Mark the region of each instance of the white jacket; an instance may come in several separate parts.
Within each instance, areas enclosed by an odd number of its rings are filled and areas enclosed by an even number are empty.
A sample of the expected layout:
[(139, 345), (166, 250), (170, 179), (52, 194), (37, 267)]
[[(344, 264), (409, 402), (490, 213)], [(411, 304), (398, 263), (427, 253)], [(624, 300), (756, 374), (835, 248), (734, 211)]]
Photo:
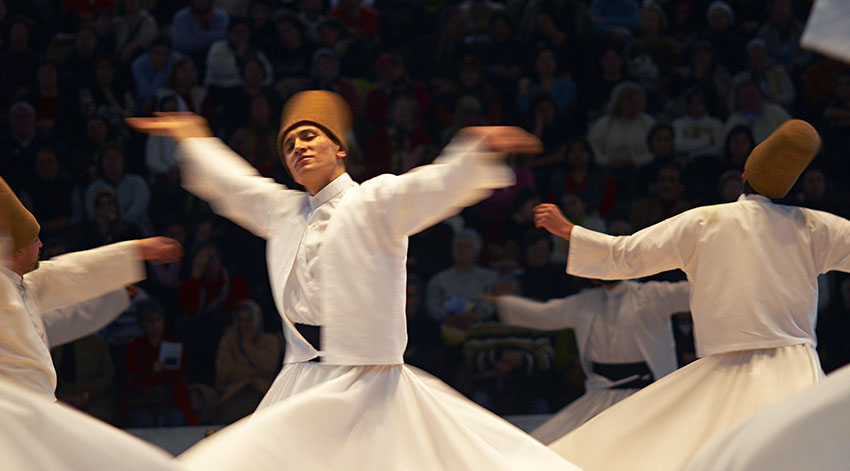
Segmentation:
[[(346, 191), (328, 224), (318, 253), (321, 288), (322, 361), (329, 364), (352, 365), (401, 364), (406, 341), (405, 296), (408, 237), (487, 197), (492, 189), (514, 184), (513, 172), (490, 152), (482, 152), (476, 141), (456, 138), (433, 164), (417, 168), (402, 175), (381, 175)], [(286, 363), (301, 362), (311, 359), (314, 351), (294, 328), (284, 309), (283, 291), (290, 274), (311, 207), (308, 193), (289, 189), (263, 176), (216, 138), (187, 139), (177, 147), (184, 187), (208, 202), (215, 211), (267, 241), (267, 261), (274, 299), (283, 321), (284, 334), (287, 342)]]

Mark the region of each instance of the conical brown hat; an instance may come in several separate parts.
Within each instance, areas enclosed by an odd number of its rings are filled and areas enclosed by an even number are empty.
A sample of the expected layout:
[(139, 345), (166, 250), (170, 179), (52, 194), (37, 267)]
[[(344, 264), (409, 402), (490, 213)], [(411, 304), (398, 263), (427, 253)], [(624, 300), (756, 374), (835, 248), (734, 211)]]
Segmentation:
[(11, 189), (4, 179), (0, 178), (0, 236), (11, 235), (13, 244), (13, 251), (19, 250), (34, 240), (38, 235), (40, 231), (40, 227), (34, 216), (26, 209)]
[(280, 158), (284, 159), (283, 141), (286, 135), (292, 128), (304, 123), (310, 123), (318, 125), (331, 134), (331, 138), (338, 140), (344, 149), (348, 151), (348, 135), (352, 125), (352, 114), (348, 103), (338, 93), (322, 90), (310, 90), (300, 92), (292, 96), (284, 105), (280, 130), (277, 141)]
[(816, 130), (806, 121), (794, 119), (785, 122), (766, 139), (754, 148), (748, 157), (745, 166), (746, 178), (752, 188), (758, 193), (773, 199), (777, 199), (785, 197), (797, 180), (803, 171), (820, 150), (821, 140)]

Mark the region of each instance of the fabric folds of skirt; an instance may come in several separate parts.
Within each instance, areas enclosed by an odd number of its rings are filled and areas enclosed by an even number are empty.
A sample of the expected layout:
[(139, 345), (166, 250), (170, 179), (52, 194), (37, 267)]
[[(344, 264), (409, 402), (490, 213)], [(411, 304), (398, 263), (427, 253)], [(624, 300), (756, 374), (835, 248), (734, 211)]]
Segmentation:
[(255, 414), (209, 437), (179, 456), (178, 461), (189, 470), (248, 469), (308, 469), (411, 470), (510, 470), (525, 469), (574, 470), (579, 469), (503, 419), (472, 402), (437, 379), (420, 370), (404, 365), (358, 366), (338, 366), (319, 363), (299, 363), (286, 365)]
[(670, 374), (611, 407), (583, 425), (551, 444), (550, 448), (587, 471), (628, 469), (633, 471), (648, 470), (656, 471), (677, 470), (706, 443), (727, 431), (762, 408), (815, 384), (823, 375), (816, 352), (809, 345), (800, 345), (751, 350), (712, 355), (700, 359)]

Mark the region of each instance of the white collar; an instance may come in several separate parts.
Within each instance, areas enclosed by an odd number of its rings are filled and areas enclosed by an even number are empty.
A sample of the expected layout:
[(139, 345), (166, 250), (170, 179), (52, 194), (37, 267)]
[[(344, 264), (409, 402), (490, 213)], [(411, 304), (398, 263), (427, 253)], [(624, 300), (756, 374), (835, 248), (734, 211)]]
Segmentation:
[(756, 201), (767, 202), (771, 202), (771, 199), (763, 195), (757, 194), (743, 194), (739, 195), (737, 202), (738, 201), (751, 200)]
[(357, 185), (347, 173), (343, 173), (331, 182), (329, 183), (314, 195), (309, 198), (311, 207), (314, 210), (342, 192), (351, 186)]

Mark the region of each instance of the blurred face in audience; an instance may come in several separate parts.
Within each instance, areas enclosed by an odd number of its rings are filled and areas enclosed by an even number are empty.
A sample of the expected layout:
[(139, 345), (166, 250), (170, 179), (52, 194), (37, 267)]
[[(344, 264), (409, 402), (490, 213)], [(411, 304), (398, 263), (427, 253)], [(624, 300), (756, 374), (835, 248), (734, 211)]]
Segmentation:
[(707, 113), (704, 102), (701, 95), (695, 94), (697, 95), (691, 95), (688, 99), (687, 114), (692, 117), (697, 118), (701, 117)]
[(642, 93), (638, 91), (627, 91), (619, 104), (619, 116), (628, 119), (633, 119), (638, 117), (644, 108), (644, 101)]
[(732, 202), (736, 201), (743, 191), (743, 183), (740, 178), (730, 179), (732, 178), (724, 180), (721, 185), (720, 192), (721, 201), (726, 202)]
[(251, 121), (256, 124), (265, 125), (269, 124), (270, 120), (271, 112), (267, 99), (264, 95), (259, 95), (253, 99), (251, 103), (250, 113)]
[(743, 165), (753, 148), (754, 143), (746, 132), (739, 131), (729, 136), (728, 150), (729, 155), (733, 163)]
[(117, 219), (119, 211), (117, 198), (112, 194), (104, 194), (99, 196), (95, 202), (95, 214), (99, 220), (108, 221), (113, 221)]
[(763, 69), (766, 65), (767, 59), (767, 55), (765, 49), (760, 46), (755, 45), (747, 48), (747, 55), (750, 66), (754, 69), (758, 70)]
[(20, 103), (20, 102), (13, 105), (9, 112), (9, 124), (14, 134), (20, 137), (27, 138), (33, 135), (35, 131), (36, 114), (33, 107), (26, 103)]
[(747, 83), (740, 86), (738, 90), (738, 109), (743, 110), (750, 110), (756, 108), (761, 105), (761, 96), (759, 91), (754, 84)]
[(243, 81), (248, 88), (257, 88), (262, 86), (262, 82), (264, 78), (264, 71), (262, 66), (257, 60), (248, 60), (243, 66)]
[(640, 30), (647, 35), (652, 35), (658, 33), (661, 27), (659, 12), (650, 8), (644, 8), (641, 13), (639, 22)]
[(28, 48), (29, 36), (29, 28), (21, 22), (14, 22), (9, 30), (9, 49), (12, 51), (23, 51)]
[(591, 154), (585, 143), (578, 141), (571, 144), (567, 157), (567, 161), (572, 170), (585, 169), (589, 166)]
[(711, 30), (718, 31), (724, 31), (728, 29), (732, 24), (732, 18), (727, 11), (721, 8), (713, 8), (710, 13), (709, 20), (709, 26)]
[(453, 248), (453, 258), (456, 265), (465, 266), (473, 265), (477, 259), (478, 251), (475, 240), (473, 238), (465, 236), (460, 236), (454, 241)]
[(802, 183), (804, 195), (808, 201), (818, 201), (822, 200), (826, 193), (827, 186), (825, 177), (823, 171), (819, 169), (810, 169), (804, 174)]
[(666, 128), (660, 128), (655, 131), (650, 142), (650, 149), (656, 156), (665, 157), (672, 157), (674, 154), (674, 140), (673, 133), (670, 129)]
[(178, 90), (188, 89), (197, 83), (197, 75), (195, 67), (193, 63), (186, 61), (181, 63), (176, 72), (175, 80)]
[(670, 167), (663, 167), (659, 172), (658, 178), (656, 182), (657, 197), (664, 201), (674, 201), (682, 195), (684, 189), (682, 186), (680, 172), (674, 168)]
[(166, 69), (170, 55), (170, 48), (165, 44), (158, 44), (151, 49), (150, 54), (151, 65), (154, 70), (161, 71)]
[(545, 266), (548, 262), (550, 258), (552, 246), (551, 239), (547, 238), (542, 238), (527, 246), (525, 250), (525, 261), (527, 266), (539, 268)]
[(164, 317), (162, 313), (156, 310), (154, 310), (145, 314), (140, 323), (140, 326), (150, 340), (157, 342), (162, 338), (164, 331)]
[(249, 309), (240, 309), (236, 315), (235, 323), (239, 334), (242, 338), (246, 338), (250, 339), (255, 337), (257, 333), (257, 327), (253, 315)]
[(124, 177), (124, 158), (122, 154), (118, 149), (110, 148), (104, 152), (103, 157), (102, 167), (105, 179), (111, 182), (118, 182)]
[(105, 120), (100, 117), (91, 117), (88, 121), (86, 127), (86, 132), (87, 136), (91, 142), (96, 143), (104, 142), (108, 134), (108, 126)]
[(535, 70), (539, 76), (544, 77), (554, 76), (556, 69), (556, 61), (553, 52), (545, 49), (539, 53), (535, 65)]
[(97, 39), (93, 31), (87, 29), (83, 29), (77, 33), (75, 43), (78, 52), (84, 57), (90, 57), (95, 51), (97, 44)]
[(58, 176), (59, 170), (59, 165), (55, 153), (51, 150), (46, 149), (39, 151), (36, 157), (36, 174), (41, 180), (48, 181), (52, 181)]
[(40, 92), (51, 91), (55, 91), (58, 86), (58, 72), (54, 63), (47, 62), (40, 66), (37, 73), (37, 78)]
[(573, 193), (565, 193), (561, 199), (561, 206), (565, 216), (569, 219), (577, 220), (584, 217), (587, 209), (586, 203), (577, 195)]
[(96, 66), (95, 73), (95, 77), (99, 85), (103, 87), (108, 87), (112, 84), (114, 76), (114, 67), (111, 61), (107, 59), (101, 59)]
[(604, 76), (617, 76), (621, 73), (623, 65), (622, 57), (615, 51), (611, 49), (606, 49), (603, 53), (600, 59), (600, 65)]

